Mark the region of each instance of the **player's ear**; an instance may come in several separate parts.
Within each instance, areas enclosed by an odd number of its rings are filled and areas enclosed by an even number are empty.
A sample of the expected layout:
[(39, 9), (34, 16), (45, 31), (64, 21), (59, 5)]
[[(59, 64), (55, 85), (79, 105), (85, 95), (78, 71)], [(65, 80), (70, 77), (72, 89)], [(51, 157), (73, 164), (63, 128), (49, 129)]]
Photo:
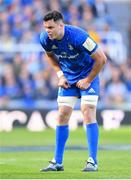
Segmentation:
[(60, 27), (63, 28), (63, 24), (60, 24)]
[(63, 21), (59, 21), (60, 28), (61, 27), (65, 26), (64, 25)]

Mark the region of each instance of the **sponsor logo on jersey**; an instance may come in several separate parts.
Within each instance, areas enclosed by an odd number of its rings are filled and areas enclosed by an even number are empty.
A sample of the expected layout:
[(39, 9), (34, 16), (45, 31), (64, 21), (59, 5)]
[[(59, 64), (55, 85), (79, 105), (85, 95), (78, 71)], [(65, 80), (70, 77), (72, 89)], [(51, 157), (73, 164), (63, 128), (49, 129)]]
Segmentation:
[(73, 55), (68, 55), (65, 51), (65, 54), (63, 51), (62, 53), (58, 55), (57, 53), (57, 57), (60, 58), (66, 58), (71, 60), (76, 59), (79, 55), (79, 53), (77, 53)]
[(91, 51), (95, 48), (96, 44), (89, 36), (83, 44), (84, 47), (89, 51)]
[(68, 44), (69, 49), (72, 50), (74, 49), (72, 45), (70, 44)]

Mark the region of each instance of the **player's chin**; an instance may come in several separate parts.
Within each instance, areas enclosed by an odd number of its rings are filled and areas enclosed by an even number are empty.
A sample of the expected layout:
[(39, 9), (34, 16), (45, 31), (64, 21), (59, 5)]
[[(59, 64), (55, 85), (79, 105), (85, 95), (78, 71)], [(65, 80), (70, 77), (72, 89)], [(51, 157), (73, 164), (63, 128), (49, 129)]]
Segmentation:
[(50, 40), (53, 40), (53, 38), (49, 37)]
[(54, 40), (55, 38), (53, 36), (49, 35), (48, 36), (50, 40)]

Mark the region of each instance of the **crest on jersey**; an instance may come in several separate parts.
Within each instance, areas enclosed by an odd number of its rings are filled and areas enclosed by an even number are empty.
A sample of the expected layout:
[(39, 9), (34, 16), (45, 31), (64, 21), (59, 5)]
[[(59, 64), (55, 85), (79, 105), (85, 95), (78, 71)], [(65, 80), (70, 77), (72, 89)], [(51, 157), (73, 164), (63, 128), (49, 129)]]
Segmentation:
[(68, 44), (69, 49), (72, 50), (74, 49), (72, 45), (70, 44)]
[(84, 47), (89, 51), (91, 51), (95, 48), (96, 44), (89, 36), (83, 44)]

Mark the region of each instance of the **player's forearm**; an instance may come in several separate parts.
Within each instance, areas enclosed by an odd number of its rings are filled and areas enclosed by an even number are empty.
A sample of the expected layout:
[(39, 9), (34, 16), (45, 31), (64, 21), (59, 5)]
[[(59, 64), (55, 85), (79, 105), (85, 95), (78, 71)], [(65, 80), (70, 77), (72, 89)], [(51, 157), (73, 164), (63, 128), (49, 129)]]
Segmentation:
[(56, 73), (60, 71), (61, 71), (61, 69), (56, 56), (50, 53), (47, 53), (47, 60), (52, 67), (55, 71)]
[(99, 73), (103, 67), (106, 62), (107, 59), (105, 55), (101, 50), (102, 49), (98, 49), (96, 52), (96, 53), (93, 54), (92, 57), (93, 58), (95, 62), (91, 71), (87, 78), (87, 80), (89, 83), (92, 82), (92, 81)]
[(92, 70), (88, 76), (87, 79), (87, 80), (90, 84), (93, 80), (99, 73), (103, 67), (105, 63), (103, 60), (100, 64), (100, 62), (95, 62), (94, 66), (93, 66)]

